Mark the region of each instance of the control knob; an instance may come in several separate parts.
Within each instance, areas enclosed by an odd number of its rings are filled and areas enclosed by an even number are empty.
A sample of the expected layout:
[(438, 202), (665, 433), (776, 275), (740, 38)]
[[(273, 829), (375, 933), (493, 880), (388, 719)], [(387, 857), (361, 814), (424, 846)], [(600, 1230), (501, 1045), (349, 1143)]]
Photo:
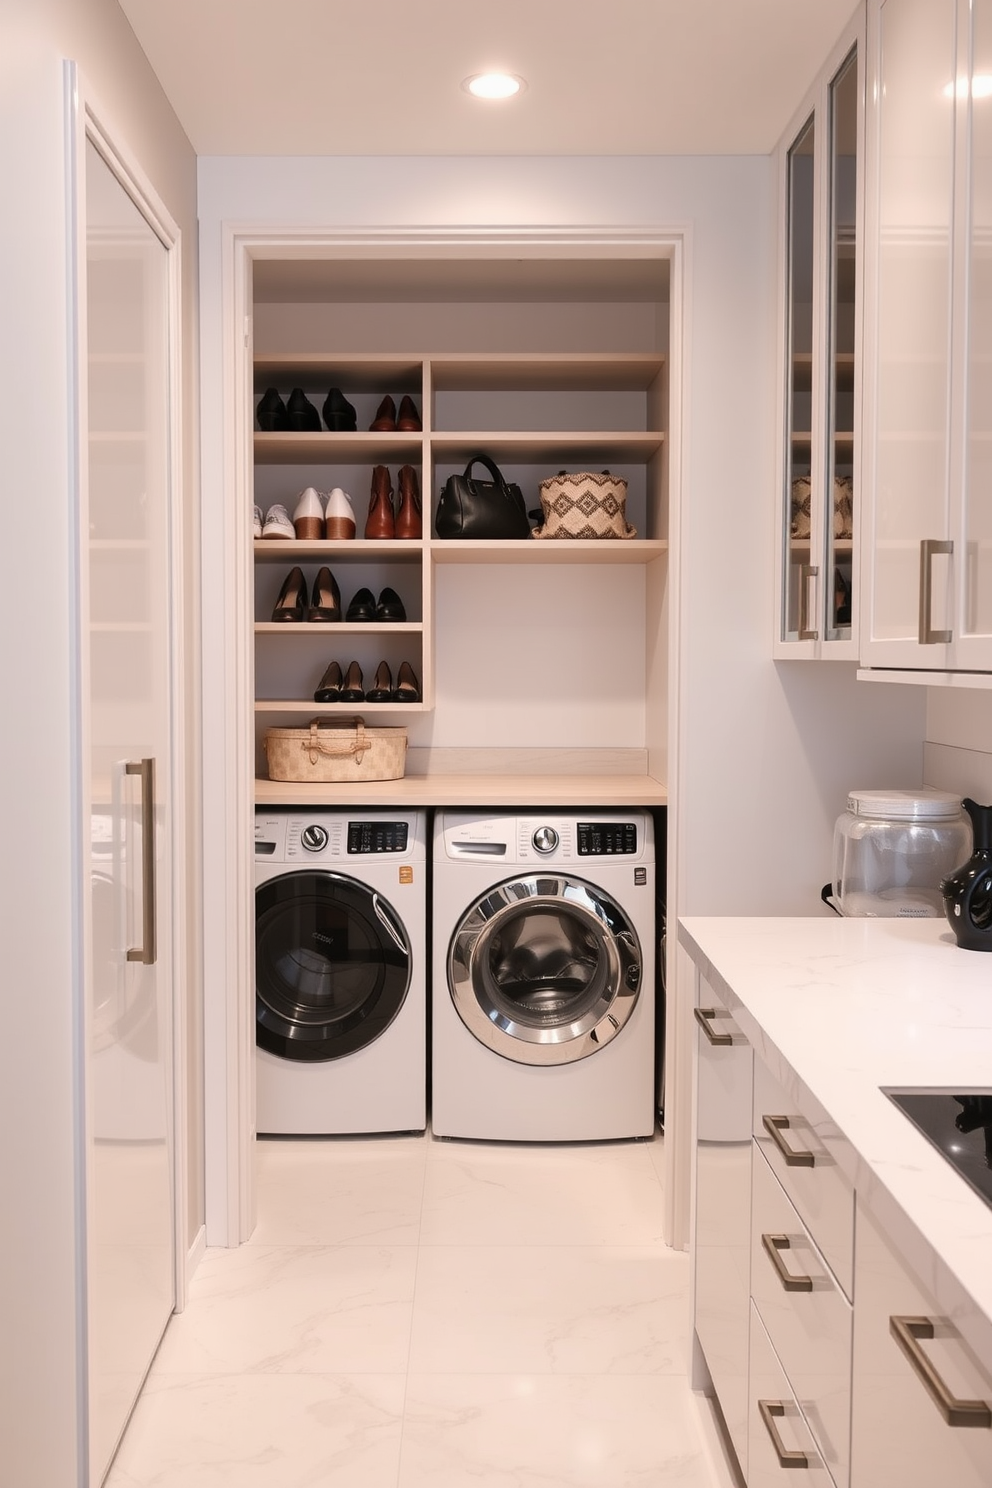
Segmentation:
[(546, 826), (537, 829), (533, 834), (532, 842), (536, 851), (543, 854), (548, 854), (554, 851), (559, 843), (559, 835), (553, 828)]
[(328, 843), (328, 834), (325, 828), (317, 824), (309, 824), (301, 831), (301, 841), (304, 848), (310, 852), (320, 852)]

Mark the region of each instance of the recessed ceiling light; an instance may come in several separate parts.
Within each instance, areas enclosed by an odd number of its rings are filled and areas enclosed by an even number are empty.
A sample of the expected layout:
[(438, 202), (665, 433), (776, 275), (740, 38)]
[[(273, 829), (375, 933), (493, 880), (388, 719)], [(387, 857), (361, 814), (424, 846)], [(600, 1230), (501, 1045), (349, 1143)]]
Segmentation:
[(465, 80), (461, 86), (475, 97), (492, 100), (505, 99), (513, 96), (522, 90), (525, 86), (524, 80), (517, 76), (495, 72), (475, 75)]

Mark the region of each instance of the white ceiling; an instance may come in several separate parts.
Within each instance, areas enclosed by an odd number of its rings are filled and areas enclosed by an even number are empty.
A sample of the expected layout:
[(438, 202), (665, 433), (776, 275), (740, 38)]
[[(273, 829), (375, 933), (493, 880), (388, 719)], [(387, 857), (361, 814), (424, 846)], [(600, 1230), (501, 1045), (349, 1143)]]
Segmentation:
[[(766, 153), (772, 149), (855, 8), (855, 0), (573, 0), (323, 0), (119, 0), (198, 155), (577, 155)], [(527, 79), (527, 91), (508, 104), (481, 103), (459, 86), (467, 76), (488, 68), (514, 72)]]

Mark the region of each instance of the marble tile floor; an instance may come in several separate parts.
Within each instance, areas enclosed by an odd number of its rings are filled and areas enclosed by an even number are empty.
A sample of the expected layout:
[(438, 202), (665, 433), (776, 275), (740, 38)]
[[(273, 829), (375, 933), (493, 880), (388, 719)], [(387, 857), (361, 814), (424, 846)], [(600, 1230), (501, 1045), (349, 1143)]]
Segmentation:
[(171, 1322), (106, 1482), (106, 1488), (668, 1488), (734, 1488), (709, 1406), (686, 1383), (689, 1260), (662, 1241), (661, 1142), (528, 1146), (439, 1141), (430, 1136), (258, 1142), (258, 1223), (249, 1243), (236, 1250), (208, 1250), (191, 1284), (188, 1308)]

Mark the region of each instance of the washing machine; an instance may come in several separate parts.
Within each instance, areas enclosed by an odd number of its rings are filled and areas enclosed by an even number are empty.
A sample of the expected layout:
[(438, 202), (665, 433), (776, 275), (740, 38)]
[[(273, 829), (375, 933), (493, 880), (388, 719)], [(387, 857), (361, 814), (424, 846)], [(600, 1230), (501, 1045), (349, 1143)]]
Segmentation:
[(433, 857), (432, 1062), (432, 1129), (437, 1136), (516, 1141), (577, 1141), (650, 1136), (654, 1128), (656, 902), (653, 821), (644, 811), (483, 815), (439, 810), (435, 819)]
[(424, 1130), (426, 1125), (427, 823), (425, 812), (353, 811), (300, 808), (256, 811), (255, 833), (256, 989), (256, 1131), (262, 1135), (327, 1135)]

